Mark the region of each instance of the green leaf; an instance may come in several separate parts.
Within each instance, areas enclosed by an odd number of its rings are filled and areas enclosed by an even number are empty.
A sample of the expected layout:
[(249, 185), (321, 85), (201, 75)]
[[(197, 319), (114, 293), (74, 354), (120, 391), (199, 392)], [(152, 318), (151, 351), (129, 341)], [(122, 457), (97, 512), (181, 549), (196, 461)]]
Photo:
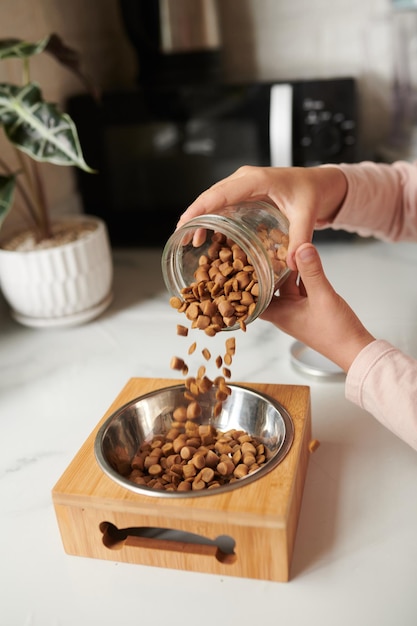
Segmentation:
[(11, 58), (18, 58), (22, 60), (44, 51), (50, 55), (58, 62), (74, 73), (85, 86), (95, 100), (100, 100), (100, 90), (86, 73), (81, 70), (81, 66), (79, 53), (65, 44), (59, 35), (52, 33), (52, 34), (34, 43), (27, 42), (16, 38), (0, 39), (0, 60)]
[(22, 59), (41, 53), (47, 47), (50, 37), (48, 36), (34, 43), (32, 43), (12, 38), (0, 40), (0, 60), (10, 58), (18, 58)]
[(0, 226), (1, 226), (12, 206), (15, 186), (15, 176), (13, 175), (8, 177), (0, 175)]
[(88, 172), (94, 172), (86, 163), (83, 156), (75, 124), (68, 115), (59, 111), (56, 105), (44, 102), (39, 86), (35, 83), (30, 83), (22, 88), (6, 84), (0, 84), (0, 122), (3, 126), (8, 139), (18, 148), (37, 161), (51, 163), (65, 166), (74, 165)]

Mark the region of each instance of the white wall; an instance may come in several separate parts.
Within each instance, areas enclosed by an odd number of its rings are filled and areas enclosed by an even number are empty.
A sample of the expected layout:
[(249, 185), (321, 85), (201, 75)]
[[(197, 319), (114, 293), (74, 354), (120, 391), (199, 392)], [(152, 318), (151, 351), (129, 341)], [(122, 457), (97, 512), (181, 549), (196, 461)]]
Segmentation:
[[(237, 81), (244, 79), (274, 79), (323, 78), (349, 75), (357, 78), (359, 89), (360, 123), (363, 154), (372, 157), (380, 144), (386, 140), (392, 114), (393, 47), (392, 11), (390, 0), (218, 0), (224, 44), (224, 67), (227, 78)], [(0, 37), (16, 37), (34, 40), (52, 32), (60, 34), (68, 44), (82, 52), (86, 70), (96, 78), (103, 89), (134, 85), (137, 70), (135, 54), (125, 36), (121, 21), (118, 0), (35, 0), (0, 0)], [(68, 95), (83, 90), (76, 79), (49, 59), (34, 60), (34, 77), (42, 83), (45, 93), (52, 100), (63, 102)], [(64, 168), (45, 166), (44, 174), (48, 184), (48, 196), (55, 212), (79, 205), (74, 188), (74, 173)], [(6, 69), (1, 65), (0, 81), (19, 75), (11, 64)], [(414, 29), (417, 11), (409, 22)], [(0, 140), (0, 152), (5, 153)]]
[(340, 76), (353, 76), (358, 80), (361, 120), (361, 130), (364, 152), (372, 154), (376, 146), (385, 139), (390, 120), (391, 98), (391, 87), (393, 74), (392, 13), (390, 0), (218, 0), (223, 27), (225, 69), (229, 77), (237, 80), (250, 78), (271, 79), (326, 78)]

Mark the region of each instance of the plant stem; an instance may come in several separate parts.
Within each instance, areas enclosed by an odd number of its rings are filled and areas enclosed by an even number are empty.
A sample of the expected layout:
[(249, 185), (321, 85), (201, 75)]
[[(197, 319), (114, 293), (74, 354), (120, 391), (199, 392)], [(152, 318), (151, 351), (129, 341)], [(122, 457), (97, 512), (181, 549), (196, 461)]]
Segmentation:
[[(30, 203), (33, 208), (33, 215), (38, 235), (39, 240), (47, 239), (50, 235), (49, 221), (47, 218), (47, 210), (45, 204), (45, 198), (42, 185), (37, 171), (34, 171), (34, 179), (20, 150), (16, 149), (17, 156), (28, 184), (30, 191), (31, 201)], [(28, 193), (24, 195), (28, 198)]]
[(20, 171), (14, 172), (7, 164), (4, 160), (0, 158), (0, 164), (3, 169), (7, 174), (12, 175), (16, 174), (15, 182), (16, 188), (22, 196), (24, 203), (26, 209), (28, 214), (28, 221), (33, 229), (33, 224), (37, 225), (36, 210), (33, 203), (30, 198), (24, 187), (21, 183), (18, 177)]
[(51, 227), (47, 205), (46, 196), (44, 187), (42, 179), (39, 173), (39, 170), (36, 163), (32, 161), (32, 167), (35, 185), (39, 202), (39, 219), (40, 231), (41, 239), (49, 239), (52, 235)]
[(23, 70), (22, 75), (22, 79), (23, 85), (27, 85), (29, 83), (30, 79), (30, 67), (29, 58), (23, 58), (22, 60)]

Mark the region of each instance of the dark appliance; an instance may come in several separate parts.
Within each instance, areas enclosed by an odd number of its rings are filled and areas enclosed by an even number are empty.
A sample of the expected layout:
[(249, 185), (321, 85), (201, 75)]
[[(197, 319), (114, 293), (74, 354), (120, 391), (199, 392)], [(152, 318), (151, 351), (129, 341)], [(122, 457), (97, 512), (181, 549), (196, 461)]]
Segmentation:
[(119, 0), (120, 9), (125, 31), (136, 53), (138, 62), (138, 83), (142, 85), (165, 85), (192, 84), (219, 80), (221, 72), (221, 39), (217, 0)]
[(328, 80), (232, 85), (207, 84), (142, 88), (129, 92), (105, 94), (99, 105), (86, 95), (72, 97), (68, 104), (68, 110), (78, 127), (80, 140), (87, 162), (99, 171), (94, 176), (77, 170), (78, 184), (85, 212), (100, 216), (106, 221), (113, 245), (162, 245), (172, 232), (181, 213), (202, 191), (244, 164), (263, 166), (310, 166), (328, 162), (352, 162), (356, 160), (357, 129), (355, 83), (352, 78)]

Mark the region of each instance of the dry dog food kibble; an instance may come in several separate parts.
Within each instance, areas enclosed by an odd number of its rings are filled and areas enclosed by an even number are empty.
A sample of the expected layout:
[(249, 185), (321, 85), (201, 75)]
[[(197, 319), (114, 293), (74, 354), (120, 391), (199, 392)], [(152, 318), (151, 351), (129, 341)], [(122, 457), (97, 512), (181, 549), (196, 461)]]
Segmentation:
[(259, 290), (257, 277), (254, 269), (243, 250), (235, 243), (228, 239), (222, 233), (213, 233), (211, 243), (206, 255), (200, 255), (199, 264), (194, 274), (195, 281), (180, 291), (183, 299), (173, 296), (169, 301), (172, 307), (185, 314), (192, 324), (192, 328), (202, 329), (209, 336), (213, 336), (224, 328), (234, 326), (237, 322), (242, 330), (246, 330), (245, 321), (255, 308)]
[[(211, 424), (201, 424), (202, 409), (198, 399), (210, 391), (214, 400), (211, 410), (212, 419), (218, 417), (225, 402), (231, 393), (231, 389), (226, 382), (232, 375), (230, 367), (236, 350), (235, 337), (229, 337), (225, 343), (225, 353), (214, 358), (214, 365), (222, 373), (211, 380), (207, 374), (206, 364), (198, 368), (196, 376), (188, 376), (189, 367), (182, 358), (177, 356), (172, 357), (170, 365), (172, 369), (181, 371), (185, 378), (184, 404), (173, 409), (170, 430), (142, 443), (131, 462), (126, 466), (126, 458), (119, 469), (133, 482), (160, 490), (177, 491), (196, 491), (215, 488), (242, 479), (258, 469), (268, 461), (268, 449), (263, 443), (242, 430), (233, 429), (226, 432), (220, 432)], [(193, 329), (203, 330), (205, 334), (212, 337), (225, 327), (230, 327), (238, 323), (242, 330), (246, 330), (245, 321), (255, 308), (259, 291), (257, 277), (253, 267), (242, 249), (220, 233), (214, 233), (206, 255), (201, 256), (194, 276), (196, 281), (181, 291), (182, 299), (174, 296), (170, 300), (171, 306), (184, 314)], [(188, 337), (188, 326), (177, 324), (177, 336)], [(207, 364), (213, 356), (205, 346), (200, 352)], [(196, 352), (197, 342), (193, 342), (188, 349), (188, 356)]]
[[(171, 426), (167, 433), (155, 435), (152, 439), (142, 442), (131, 462), (121, 454), (115, 461), (118, 471), (134, 483), (160, 490), (184, 492), (189, 491), (211, 490), (244, 478), (264, 465), (268, 459), (268, 448), (259, 440), (242, 430), (232, 429), (226, 432), (221, 432), (212, 425), (199, 423), (202, 411), (198, 398), (213, 388), (215, 401), (211, 411), (214, 418), (221, 414), (223, 403), (231, 393), (231, 389), (226, 382), (226, 378), (231, 378), (231, 370), (222, 363), (231, 365), (236, 348), (235, 337), (229, 337), (225, 343), (225, 354), (217, 356), (214, 361), (217, 369), (222, 369), (222, 375), (216, 376), (213, 381), (206, 375), (206, 366), (202, 365), (198, 368), (196, 376), (189, 376), (185, 379), (184, 404), (175, 408), (172, 413)], [(182, 358), (175, 356), (171, 359), (171, 368), (180, 371), (187, 377), (188, 367)], [(177, 325), (177, 335), (188, 337), (188, 327)], [(206, 362), (211, 361), (211, 352), (205, 347), (201, 352)], [(187, 353), (192, 354), (196, 349), (197, 343), (193, 341)]]
[[(214, 402), (210, 413), (214, 419), (221, 413), (224, 401), (228, 398), (232, 391), (226, 382), (226, 378), (231, 378), (231, 370), (223, 364), (231, 365), (236, 351), (235, 337), (228, 337), (225, 342), (225, 353), (214, 358), (214, 366), (223, 373), (211, 379), (207, 376), (208, 363), (212, 358), (211, 352), (205, 347), (200, 351), (207, 365), (199, 365), (196, 376), (188, 376), (188, 366), (182, 358), (177, 356), (172, 357), (170, 365), (172, 369), (180, 371), (186, 376), (184, 383), (184, 404), (175, 408), (172, 413), (171, 426), (167, 433), (155, 435), (152, 439), (142, 443), (131, 461), (120, 458), (118, 464), (119, 471), (136, 484), (145, 485), (154, 489), (183, 492), (217, 488), (230, 482), (236, 481), (254, 472), (267, 462), (268, 450), (264, 444), (244, 431), (234, 429), (221, 433), (214, 425), (199, 423), (202, 413), (199, 397), (212, 390)], [(183, 337), (188, 337), (188, 327), (177, 324), (177, 334)], [(193, 342), (188, 350), (189, 356), (196, 351), (197, 342)]]
[(140, 446), (129, 467), (124, 469), (131, 482), (157, 489), (173, 491), (183, 491), (213, 489), (247, 476), (265, 464), (268, 458), (268, 450), (264, 445), (243, 431), (233, 429), (223, 433), (210, 425), (197, 425), (186, 421), (181, 430), (173, 430), (164, 435), (156, 435), (150, 442), (145, 442)]
[[(171, 306), (186, 315), (187, 319), (191, 321), (193, 328), (202, 329), (209, 337), (224, 329), (238, 325), (244, 332), (246, 328), (246, 321), (255, 311), (259, 295), (259, 286), (258, 277), (251, 260), (240, 246), (220, 232), (212, 232), (210, 244), (205, 253), (200, 255), (197, 268), (194, 272), (194, 280), (180, 291), (181, 297), (175, 296), (170, 299)], [(269, 229), (259, 226), (257, 230), (257, 236), (261, 240), (274, 272), (276, 281), (285, 269), (288, 244), (288, 235), (277, 228)]]

